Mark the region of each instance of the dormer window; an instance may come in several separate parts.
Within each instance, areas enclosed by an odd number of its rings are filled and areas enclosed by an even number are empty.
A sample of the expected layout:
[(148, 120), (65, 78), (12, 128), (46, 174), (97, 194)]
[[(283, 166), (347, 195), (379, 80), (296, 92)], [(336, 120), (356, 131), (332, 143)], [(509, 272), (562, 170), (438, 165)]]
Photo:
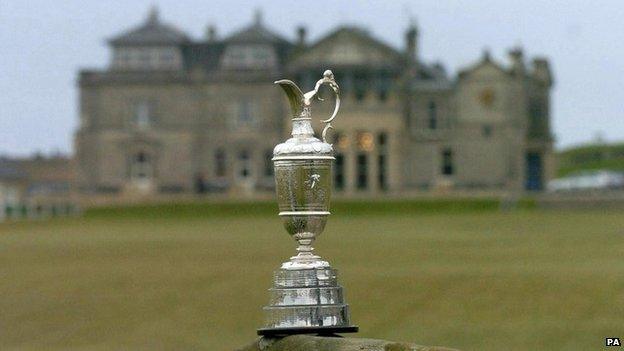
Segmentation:
[(127, 48), (116, 48), (113, 59), (113, 68), (123, 70), (168, 70), (181, 68), (182, 59), (178, 48), (172, 47), (149, 47)]
[(224, 68), (245, 69), (263, 69), (275, 67), (277, 63), (277, 57), (272, 47), (268, 45), (248, 44), (249, 45), (237, 44), (233, 44), (228, 46), (223, 57), (222, 64)]
[(160, 63), (164, 66), (170, 66), (174, 62), (175, 56), (173, 52), (169, 51), (162, 51), (164, 52), (160, 52), (160, 58), (159, 56)]
[(139, 54), (139, 60), (140, 65), (146, 68), (150, 66), (152, 59), (149, 49), (142, 49)]
[(111, 64), (111, 68), (117, 70), (176, 70), (182, 68), (182, 55), (179, 45), (191, 41), (185, 33), (174, 27), (160, 21), (157, 10), (154, 8), (150, 12), (145, 22), (139, 26), (128, 31), (110, 40), (111, 45), (113, 49), (113, 58)]

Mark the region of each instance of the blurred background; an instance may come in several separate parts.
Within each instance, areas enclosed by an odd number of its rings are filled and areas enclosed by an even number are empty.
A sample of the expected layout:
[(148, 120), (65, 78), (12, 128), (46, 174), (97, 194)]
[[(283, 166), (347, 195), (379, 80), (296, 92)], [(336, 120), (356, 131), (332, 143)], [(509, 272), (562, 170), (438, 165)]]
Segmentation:
[[(624, 232), (624, 124), (621, 117), (624, 29), (618, 22), (624, 10), (617, 2), (524, 2), (386, 1), (318, 2), (166, 1), (124, 1), (0, 2), (0, 120), (0, 262), (1, 290), (0, 345), (4, 349), (171, 349), (234, 348), (252, 340), (261, 320), (272, 270), (293, 253), (294, 244), (283, 234), (274, 200), (272, 149), (290, 136), (290, 113), (285, 97), (272, 81), (288, 77), (309, 91), (325, 69), (332, 69), (341, 88), (342, 106), (330, 137), (336, 152), (333, 180), (335, 207), (317, 250), (340, 269), (360, 335), (469, 349), (585, 349), (598, 347), (605, 337), (623, 335), (624, 290), (621, 237)], [(331, 113), (332, 101), (314, 105), (315, 128)]]

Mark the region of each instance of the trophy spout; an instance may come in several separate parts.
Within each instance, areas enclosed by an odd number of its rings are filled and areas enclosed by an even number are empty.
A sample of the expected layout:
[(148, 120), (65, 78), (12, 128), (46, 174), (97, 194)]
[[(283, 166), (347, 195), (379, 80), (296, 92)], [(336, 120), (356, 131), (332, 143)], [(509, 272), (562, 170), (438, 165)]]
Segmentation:
[(304, 94), (301, 90), (295, 83), (290, 80), (284, 79), (273, 82), (276, 84), (280, 85), (286, 94), (293, 114), (293, 118), (296, 118), (302, 115), (305, 106), (306, 107)]
[[(287, 95), (293, 116), (293, 122), (299, 122), (304, 121), (306, 133), (310, 135), (311, 125), (308, 129), (310, 119), (310, 108), (311, 102), (315, 96), (320, 101), (324, 100), (318, 96), (319, 88), (326, 83), (333, 91), (335, 95), (335, 106), (332, 115), (327, 119), (321, 121), (326, 124), (322, 132), (322, 138), (323, 142), (327, 143), (326, 137), (328, 130), (333, 128), (331, 123), (335, 118), (340, 107), (340, 90), (338, 85), (335, 80), (334, 75), (331, 70), (326, 70), (323, 75), (323, 78), (317, 81), (313, 90), (305, 93), (291, 80), (284, 79), (273, 82), (280, 85)], [(293, 135), (297, 134), (295, 130), (300, 123), (293, 123)]]

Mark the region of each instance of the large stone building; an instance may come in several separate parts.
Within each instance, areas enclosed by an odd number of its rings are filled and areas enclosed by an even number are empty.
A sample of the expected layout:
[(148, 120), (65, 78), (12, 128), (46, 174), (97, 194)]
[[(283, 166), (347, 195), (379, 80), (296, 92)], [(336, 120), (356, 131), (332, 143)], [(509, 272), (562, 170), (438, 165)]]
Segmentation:
[[(332, 69), (342, 90), (342, 108), (335, 123), (334, 144), (337, 155), (334, 184), (337, 191), (344, 194), (417, 191), (439, 189), (502, 190), (511, 191), (540, 190), (553, 171), (549, 105), (552, 76), (546, 59), (536, 58), (528, 65), (520, 48), (510, 50), (510, 66), (502, 66), (485, 53), (479, 62), (450, 77), (442, 65), (423, 62), (419, 55), (417, 27), (410, 25), (405, 34), (405, 48), (398, 50), (376, 39), (363, 29), (349, 26), (339, 27), (312, 44), (307, 41), (305, 28), (299, 28), (294, 43), (268, 29), (258, 13), (252, 25), (219, 39), (213, 26), (207, 29), (205, 38), (196, 40), (160, 20), (154, 9), (144, 23), (110, 40), (112, 55), (107, 69), (80, 71), (80, 127), (76, 134), (78, 185), (83, 191), (105, 193), (153, 193), (263, 190), (273, 186), (271, 158), (273, 146), (288, 137), (290, 114), (285, 97), (273, 80), (293, 77), (304, 90), (310, 90), (326, 68)], [(313, 114), (317, 120), (326, 116), (330, 107), (319, 103)]]

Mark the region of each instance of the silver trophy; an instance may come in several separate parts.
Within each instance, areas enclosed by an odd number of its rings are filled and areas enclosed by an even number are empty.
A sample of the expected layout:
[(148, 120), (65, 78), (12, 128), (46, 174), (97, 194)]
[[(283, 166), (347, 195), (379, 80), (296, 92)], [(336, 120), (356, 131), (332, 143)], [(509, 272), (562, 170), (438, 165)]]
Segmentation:
[[(296, 84), (289, 80), (279, 80), (274, 83), (281, 85), (287, 96), (293, 113), (292, 124), (292, 138), (276, 146), (273, 155), (277, 196), (279, 205), (279, 215), (282, 219), (286, 230), (298, 243), (298, 254), (283, 264), (274, 274), (273, 286), (270, 290), (270, 304), (264, 308), (265, 316), (265, 326), (257, 331), (259, 335), (318, 334), (327, 334), (357, 332), (358, 327), (350, 324), (349, 309), (344, 300), (342, 287), (337, 284), (337, 271), (331, 268), (329, 263), (313, 253), (312, 243), (324, 229), (329, 214), (332, 179), (333, 147), (326, 140), (326, 135), (338, 111), (340, 104), (339, 88), (331, 71), (327, 70), (311, 91), (304, 94)], [(317, 95), (322, 84), (330, 85), (336, 96), (336, 104), (332, 115), (329, 119), (321, 121), (325, 124), (322, 134), (322, 141), (315, 137), (311, 122), (310, 104), (315, 97), (322, 101)]]

